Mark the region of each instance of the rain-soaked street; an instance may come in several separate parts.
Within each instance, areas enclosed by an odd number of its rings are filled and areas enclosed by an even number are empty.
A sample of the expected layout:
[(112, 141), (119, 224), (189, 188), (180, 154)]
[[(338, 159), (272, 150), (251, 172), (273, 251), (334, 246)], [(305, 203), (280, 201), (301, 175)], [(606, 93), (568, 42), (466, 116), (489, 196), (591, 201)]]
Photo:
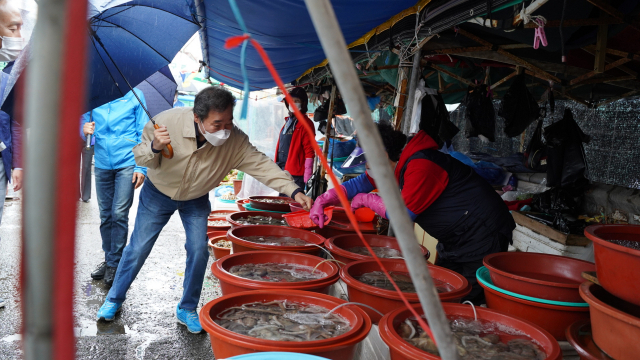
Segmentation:
[[(99, 230), (99, 212), (94, 188), (90, 203), (78, 202), (75, 285), (75, 327), (77, 339), (77, 359), (213, 359), (209, 338), (206, 333), (195, 335), (188, 332), (185, 327), (176, 323), (175, 308), (181, 297), (186, 255), (184, 247), (185, 234), (177, 211), (162, 232), (152, 252), (128, 293), (122, 311), (112, 323), (98, 322), (94, 318), (108, 291), (101, 281), (91, 280), (90, 274), (98, 263), (104, 260)], [(0, 359), (20, 359), (22, 352), (20, 348), (20, 303), (18, 288), (20, 248), (20, 216), (21, 200), (6, 200), (0, 231), (0, 297), (6, 300), (6, 307), (0, 310)], [(216, 280), (207, 269), (200, 306), (217, 296), (219, 289)], [(132, 232), (138, 201), (138, 190), (130, 213), (129, 232)]]

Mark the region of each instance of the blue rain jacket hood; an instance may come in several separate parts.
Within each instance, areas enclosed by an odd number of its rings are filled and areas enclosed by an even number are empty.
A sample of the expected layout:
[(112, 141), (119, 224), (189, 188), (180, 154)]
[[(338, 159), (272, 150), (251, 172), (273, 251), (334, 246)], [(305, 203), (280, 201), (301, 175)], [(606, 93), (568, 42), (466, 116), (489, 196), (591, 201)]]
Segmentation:
[[(95, 167), (100, 169), (113, 170), (135, 165), (134, 171), (146, 175), (147, 167), (140, 167), (136, 165), (132, 148), (140, 142), (144, 126), (150, 120), (140, 103), (131, 91), (123, 97), (110, 102), (82, 115), (81, 121), (80, 132), (82, 139), (86, 141), (82, 128), (90, 119), (95, 122), (95, 129), (91, 144), (95, 146), (94, 153)], [(135, 89), (136, 93), (146, 108), (146, 103), (142, 91)]]

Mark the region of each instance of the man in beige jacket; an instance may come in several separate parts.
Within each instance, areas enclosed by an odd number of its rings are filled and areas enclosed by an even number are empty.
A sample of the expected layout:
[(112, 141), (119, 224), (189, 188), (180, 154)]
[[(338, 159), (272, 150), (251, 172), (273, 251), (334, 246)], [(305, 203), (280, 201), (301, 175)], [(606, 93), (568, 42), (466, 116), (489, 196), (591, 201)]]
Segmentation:
[[(145, 127), (141, 142), (133, 148), (137, 165), (147, 167), (147, 177), (141, 191), (135, 225), (129, 244), (125, 247), (113, 284), (104, 303), (97, 314), (98, 320), (112, 321), (124, 302), (127, 291), (143, 265), (162, 229), (177, 209), (185, 227), (187, 259), (182, 298), (176, 309), (177, 321), (186, 326), (191, 333), (203, 332), (196, 310), (198, 305), (209, 255), (206, 235), (207, 219), (211, 209), (208, 195), (233, 168), (244, 171), (280, 193), (289, 194), (307, 210), (312, 206), (312, 200), (302, 193), (289, 174), (285, 173), (269, 158), (258, 150), (250, 143), (247, 135), (233, 125), (233, 108), (236, 100), (229, 91), (219, 87), (210, 87), (203, 90), (196, 96), (194, 107), (175, 108), (157, 115), (154, 119), (160, 127), (156, 130), (150, 121)], [(170, 143), (175, 154), (171, 159), (163, 157), (161, 153)]]

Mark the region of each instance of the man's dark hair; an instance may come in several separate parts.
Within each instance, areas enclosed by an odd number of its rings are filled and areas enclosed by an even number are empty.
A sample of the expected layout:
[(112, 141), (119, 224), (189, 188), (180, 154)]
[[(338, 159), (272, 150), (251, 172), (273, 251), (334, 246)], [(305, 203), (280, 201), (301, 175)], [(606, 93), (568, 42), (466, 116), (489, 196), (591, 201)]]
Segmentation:
[(196, 95), (194, 103), (193, 112), (201, 121), (206, 118), (211, 110), (218, 112), (223, 112), (231, 106), (235, 106), (235, 98), (231, 92), (219, 86), (211, 86), (202, 90)]
[(401, 153), (407, 141), (407, 137), (400, 131), (395, 130), (393, 126), (386, 122), (381, 122), (377, 124), (384, 146), (390, 160), (395, 162), (399, 161)]

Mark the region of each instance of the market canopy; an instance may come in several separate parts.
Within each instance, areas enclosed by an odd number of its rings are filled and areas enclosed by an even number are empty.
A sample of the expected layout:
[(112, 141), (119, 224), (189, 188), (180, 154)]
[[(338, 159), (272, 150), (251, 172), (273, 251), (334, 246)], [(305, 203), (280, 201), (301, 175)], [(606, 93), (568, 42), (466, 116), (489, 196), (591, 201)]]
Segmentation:
[[(249, 32), (267, 51), (274, 65), (285, 82), (293, 81), (309, 69), (319, 64), (326, 58), (303, 0), (278, 0), (236, 0)], [(207, 40), (203, 42), (204, 58), (210, 68), (210, 76), (217, 80), (234, 87), (242, 88), (242, 79), (240, 61), (240, 48), (229, 50), (223, 48), (227, 37), (243, 35), (228, 2), (224, 0), (205, 0), (196, 4), (198, 17), (203, 27), (202, 35)], [(347, 43), (354, 42), (368, 32), (407, 9), (429, 1), (405, 0), (331, 0)], [(252, 90), (275, 87), (275, 83), (256, 51), (251, 47), (247, 47), (246, 65)]]

